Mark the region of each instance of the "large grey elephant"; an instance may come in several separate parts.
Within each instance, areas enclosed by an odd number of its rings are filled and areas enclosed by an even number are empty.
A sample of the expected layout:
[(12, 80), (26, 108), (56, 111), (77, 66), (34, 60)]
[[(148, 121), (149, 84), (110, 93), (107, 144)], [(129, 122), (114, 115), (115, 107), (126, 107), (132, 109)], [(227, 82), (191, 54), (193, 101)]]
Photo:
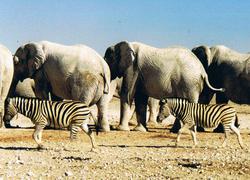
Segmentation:
[[(225, 89), (225, 92), (216, 92), (216, 103), (228, 103), (229, 100), (239, 104), (250, 104), (250, 54), (245, 54), (237, 52), (224, 46), (214, 46), (213, 47), (203, 46), (196, 47), (192, 49), (193, 53), (199, 58), (203, 65), (207, 73), (212, 86), (217, 87), (221, 87)], [(204, 103), (209, 103), (211, 100), (215, 92), (210, 90), (209, 88), (204, 88), (204, 92), (202, 93), (200, 101)]]
[(42, 40), (41, 42), (28, 43), (18, 48), (14, 56), (15, 71), (14, 75), (16, 80), (22, 80), (29, 77), (35, 80), (35, 92), (38, 97), (48, 99), (49, 92), (58, 97), (64, 99), (79, 100), (90, 106), (96, 103), (98, 110), (98, 123), (103, 131), (109, 131), (110, 129), (107, 117), (108, 96), (110, 83), (110, 71), (108, 65), (100, 55), (92, 49), (83, 45), (79, 45), (67, 46)]
[(176, 47), (161, 49), (153, 47), (137, 42), (129, 43), (131, 42), (123, 41), (107, 48), (105, 55), (105, 59), (109, 66), (111, 71), (111, 79), (115, 79), (117, 77), (123, 77), (121, 97), (121, 110), (120, 123), (117, 129), (124, 130), (129, 130), (128, 121), (129, 108), (134, 98), (135, 99), (135, 103), (137, 119), (138, 124), (134, 130), (146, 131), (146, 109), (149, 96), (157, 99), (161, 99), (167, 97), (180, 97), (185, 98), (192, 102), (198, 102), (199, 96), (203, 88), (204, 80), (212, 90), (223, 90), (221, 89), (215, 89), (209, 84), (207, 75), (202, 65), (196, 56), (188, 49), (180, 47)]
[(1, 128), (3, 124), (4, 110), (4, 104), (7, 97), (12, 80), (13, 76), (13, 66), (12, 55), (10, 51), (5, 47), (2, 45), (0, 45), (0, 126)]

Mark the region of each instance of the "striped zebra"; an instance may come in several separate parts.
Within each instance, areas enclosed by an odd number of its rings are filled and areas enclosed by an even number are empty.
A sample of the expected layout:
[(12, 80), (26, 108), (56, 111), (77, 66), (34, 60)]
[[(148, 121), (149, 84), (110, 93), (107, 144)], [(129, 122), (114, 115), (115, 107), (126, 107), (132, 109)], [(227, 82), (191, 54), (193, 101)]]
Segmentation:
[(170, 110), (171, 114), (175, 116), (176, 118), (180, 119), (181, 128), (178, 133), (176, 141), (176, 147), (180, 140), (180, 136), (184, 128), (188, 128), (190, 131), (194, 142), (194, 146), (198, 145), (197, 144), (196, 135), (196, 126), (207, 128), (212, 128), (217, 127), (220, 122), (223, 125), (225, 134), (225, 139), (222, 144), (223, 148), (226, 144), (228, 133), (230, 129), (237, 135), (238, 141), (241, 147), (243, 147), (242, 139), (238, 128), (234, 124), (238, 119), (235, 109), (225, 104), (212, 104), (206, 105), (208, 104), (191, 103), (184, 99), (176, 98), (168, 98), (161, 101), (164, 105), (166, 102)]
[(38, 149), (42, 147), (41, 140), (42, 142), (42, 132), (46, 125), (47, 126), (55, 129), (64, 128), (70, 128), (70, 138), (73, 139), (76, 137), (78, 131), (81, 129), (89, 136), (92, 144), (92, 149), (95, 148), (95, 140), (92, 131), (88, 127), (90, 112), (89, 107), (81, 102), (75, 101), (57, 101), (41, 100), (34, 98), (30, 98), (17, 97), (13, 98), (8, 98), (6, 102), (5, 108), (6, 116), (12, 118), (18, 113), (20, 113), (27, 117), (31, 119), (31, 120), (35, 125), (35, 130), (33, 134), (33, 138), (38, 145)]

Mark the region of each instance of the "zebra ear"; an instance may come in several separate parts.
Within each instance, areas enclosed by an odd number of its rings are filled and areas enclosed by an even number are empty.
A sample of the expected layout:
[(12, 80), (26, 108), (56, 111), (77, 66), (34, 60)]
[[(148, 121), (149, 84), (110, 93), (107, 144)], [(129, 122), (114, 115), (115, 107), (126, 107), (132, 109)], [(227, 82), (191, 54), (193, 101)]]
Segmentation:
[(160, 99), (160, 105), (163, 105), (167, 103), (166, 99), (162, 99), (161, 101)]

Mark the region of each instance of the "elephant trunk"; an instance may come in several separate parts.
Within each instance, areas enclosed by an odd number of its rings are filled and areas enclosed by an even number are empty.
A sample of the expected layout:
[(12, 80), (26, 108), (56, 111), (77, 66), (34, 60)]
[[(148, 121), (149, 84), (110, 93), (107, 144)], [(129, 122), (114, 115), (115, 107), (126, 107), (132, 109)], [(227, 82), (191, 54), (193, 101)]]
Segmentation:
[(136, 66), (138, 65), (132, 65), (134, 66), (130, 66), (126, 71), (128, 72), (126, 72), (124, 78), (123, 76), (122, 94), (126, 94), (127, 95), (126, 100), (129, 105), (131, 105), (132, 104), (136, 89), (137, 79), (138, 81), (139, 71), (137, 67)]
[(7, 98), (8, 97), (13, 97), (15, 93), (16, 87), (17, 85), (19, 80), (16, 78), (14, 76), (9, 90)]

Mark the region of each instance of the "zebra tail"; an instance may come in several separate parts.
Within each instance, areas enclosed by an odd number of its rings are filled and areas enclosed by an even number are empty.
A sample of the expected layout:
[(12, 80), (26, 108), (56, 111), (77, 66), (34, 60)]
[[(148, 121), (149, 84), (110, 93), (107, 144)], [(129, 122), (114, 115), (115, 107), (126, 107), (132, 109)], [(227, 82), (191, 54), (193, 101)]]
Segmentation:
[(97, 122), (97, 120), (94, 116), (92, 112), (90, 110), (90, 115), (94, 122), (96, 131), (96, 132), (97, 137), (100, 130), (100, 128)]
[(235, 118), (236, 116), (234, 124), (238, 129), (240, 125), (239, 122), (238, 115), (236, 113)]

